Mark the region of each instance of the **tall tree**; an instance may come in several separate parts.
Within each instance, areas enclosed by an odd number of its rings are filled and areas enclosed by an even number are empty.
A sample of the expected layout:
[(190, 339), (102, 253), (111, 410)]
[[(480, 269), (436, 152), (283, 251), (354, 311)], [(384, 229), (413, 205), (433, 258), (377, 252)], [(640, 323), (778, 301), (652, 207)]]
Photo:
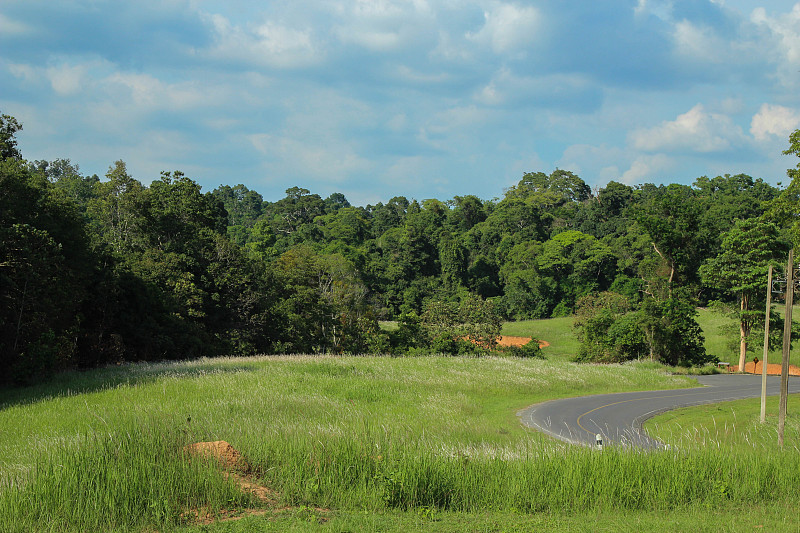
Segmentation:
[(704, 284), (736, 294), (739, 303), (737, 317), (739, 324), (739, 369), (743, 372), (747, 350), (747, 339), (753, 326), (763, 320), (761, 302), (765, 287), (768, 266), (782, 258), (788, 250), (788, 244), (781, 236), (778, 227), (772, 223), (754, 219), (738, 220), (734, 227), (723, 235), (721, 250), (717, 256), (707, 261), (699, 268)]

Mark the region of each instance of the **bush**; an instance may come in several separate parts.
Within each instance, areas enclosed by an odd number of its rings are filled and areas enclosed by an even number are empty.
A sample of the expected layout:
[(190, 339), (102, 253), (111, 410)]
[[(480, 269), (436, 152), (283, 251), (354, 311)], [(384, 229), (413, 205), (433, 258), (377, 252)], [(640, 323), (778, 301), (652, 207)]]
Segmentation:
[(524, 358), (534, 358), (545, 359), (544, 355), (539, 345), (539, 339), (533, 339), (522, 346), (510, 346), (501, 348), (502, 353), (509, 356)]

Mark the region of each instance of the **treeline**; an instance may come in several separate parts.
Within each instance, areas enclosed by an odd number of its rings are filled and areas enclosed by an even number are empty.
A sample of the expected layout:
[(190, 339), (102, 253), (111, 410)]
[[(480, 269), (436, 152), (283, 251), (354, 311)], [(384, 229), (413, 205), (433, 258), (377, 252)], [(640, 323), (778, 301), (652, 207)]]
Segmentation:
[[(738, 301), (743, 291), (733, 280), (701, 268), (725, 252), (723, 236), (737, 228), (737, 221), (758, 221), (755, 233), (769, 233), (752, 265), (759, 272), (788, 249), (786, 233), (798, 203), (795, 181), (784, 191), (746, 175), (701, 177), (692, 185), (625, 185), (614, 181), (596, 192), (572, 172), (529, 173), (499, 198), (485, 201), (469, 194), (446, 201), (394, 197), (385, 204), (353, 206), (339, 192), (324, 198), (298, 186), (286, 190), (286, 197), (272, 203), (242, 185), (223, 185), (209, 193), (180, 172), (165, 172), (147, 187), (129, 175), (123, 161), (115, 162), (104, 178), (85, 176), (68, 160), (26, 162), (17, 147), (15, 134), (22, 126), (5, 114), (0, 123), (0, 356), (9, 380), (24, 381), (66, 366), (89, 366), (118, 361), (261, 353), (406, 353), (421, 349), (456, 353), (489, 347), (503, 319), (543, 318), (578, 313), (584, 360), (619, 360), (647, 355), (672, 364), (696, 364), (710, 358), (702, 349), (702, 335), (693, 318), (695, 305), (715, 300)], [(382, 319), (399, 321), (399, 329), (386, 333), (377, 326)], [(750, 310), (758, 298), (747, 296)]]

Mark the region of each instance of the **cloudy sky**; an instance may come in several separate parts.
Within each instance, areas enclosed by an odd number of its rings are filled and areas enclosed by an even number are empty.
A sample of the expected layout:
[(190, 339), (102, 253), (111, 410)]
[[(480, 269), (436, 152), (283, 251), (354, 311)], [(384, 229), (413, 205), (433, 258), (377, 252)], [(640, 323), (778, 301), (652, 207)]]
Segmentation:
[(777, 184), (797, 162), (783, 154), (789, 133), (800, 125), (800, 3), (781, 0), (614, 0), (592, 1), (398, 0), (294, 0), (287, 2), (236, 0), (1, 0), (0, 5), (0, 111), (21, 120), (20, 148), (27, 159), (70, 158), (86, 174), (104, 175), (113, 162), (122, 158), (133, 176), (147, 184), (163, 170), (182, 170), (209, 191), (221, 184), (243, 184), (276, 201), (294, 184), (324, 196), (341, 191), (357, 206), (386, 200), (397, 195), (421, 199), (471, 194), (487, 199), (500, 196), (527, 171), (573, 170), (594, 187), (613, 180), (629, 183), (692, 183), (698, 176), (745, 173)]

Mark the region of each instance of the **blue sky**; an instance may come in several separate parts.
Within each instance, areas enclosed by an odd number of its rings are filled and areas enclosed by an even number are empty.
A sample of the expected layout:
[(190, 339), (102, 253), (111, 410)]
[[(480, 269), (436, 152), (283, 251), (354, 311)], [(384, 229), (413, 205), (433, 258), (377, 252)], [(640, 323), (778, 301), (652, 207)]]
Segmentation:
[(421, 199), (473, 194), (485, 199), (499, 197), (527, 171), (573, 170), (594, 188), (614, 180), (626, 183), (692, 183), (698, 176), (744, 173), (775, 183), (787, 182), (785, 171), (797, 163), (783, 154), (789, 133), (800, 126), (800, 3), (778, 0), (571, 1), (417, 0), (296, 0), (288, 2), (229, 0), (139, 0), (132, 2), (93, 0), (3, 0), (0, 4), (0, 110), (21, 120), (20, 146), (27, 159), (70, 158), (86, 174), (104, 174), (115, 160), (124, 159), (132, 176), (147, 184), (163, 170), (181, 170), (209, 191), (221, 184), (242, 183), (273, 201), (283, 197), (285, 189), (297, 184), (323, 196), (342, 191), (356, 206), (400, 196)]

